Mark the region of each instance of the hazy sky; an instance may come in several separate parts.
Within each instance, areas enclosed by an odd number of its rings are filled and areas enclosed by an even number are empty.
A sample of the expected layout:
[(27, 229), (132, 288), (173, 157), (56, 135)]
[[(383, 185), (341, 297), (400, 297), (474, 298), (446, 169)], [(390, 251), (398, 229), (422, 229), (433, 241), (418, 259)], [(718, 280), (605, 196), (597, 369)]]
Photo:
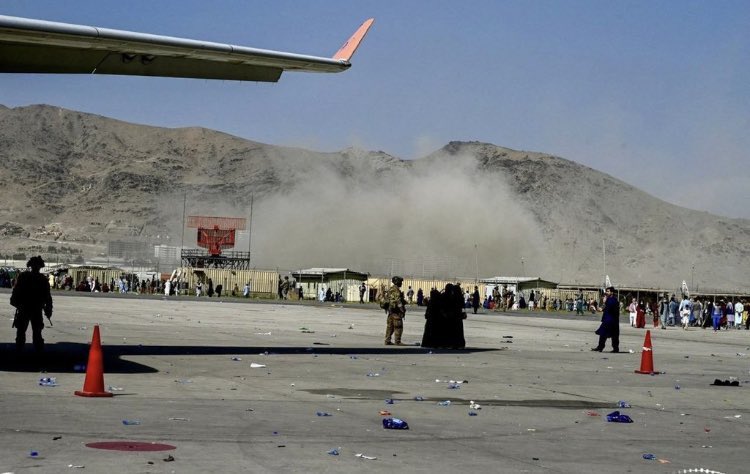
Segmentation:
[(204, 1), (7, 1), (0, 3), (0, 14), (75, 23), (324, 56), (331, 56), (365, 18), (375, 17), (376, 23), (353, 59), (353, 68), (341, 74), (285, 73), (278, 84), (180, 79), (102, 76), (0, 75), (0, 103), (10, 107), (41, 103), (104, 115), (132, 122), (169, 127), (201, 126), (267, 143), (333, 151), (351, 146), (386, 152), (400, 158), (418, 158), (453, 140), (477, 140), (517, 149), (545, 152), (567, 158), (612, 175), (672, 203), (729, 216), (750, 218), (750, 6), (749, 1), (570, 1), (338, 1), (317, 2), (228, 0)]

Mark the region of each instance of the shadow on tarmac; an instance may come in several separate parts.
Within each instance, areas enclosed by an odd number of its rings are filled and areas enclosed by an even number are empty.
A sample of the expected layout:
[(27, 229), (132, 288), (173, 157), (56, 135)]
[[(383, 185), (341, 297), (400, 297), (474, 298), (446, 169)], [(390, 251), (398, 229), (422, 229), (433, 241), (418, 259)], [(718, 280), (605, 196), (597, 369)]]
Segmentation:
[[(421, 355), (431, 352), (435, 354), (447, 353), (456, 354), (504, 350), (506, 348), (469, 348), (454, 350), (441, 350), (424, 348), (417, 346), (375, 347), (332, 347), (322, 343), (305, 347), (239, 346), (175, 346), (153, 345), (102, 345), (103, 361), (106, 373), (156, 373), (158, 369), (123, 358), (133, 356), (209, 356), (222, 355), (231, 356), (256, 355), (261, 353), (291, 355), (307, 355), (311, 354), (332, 355)], [(85, 372), (75, 367), (87, 364), (89, 348), (89, 344), (60, 342), (45, 345), (45, 353), (40, 356), (35, 355), (32, 344), (27, 344), (24, 352), (20, 355), (15, 353), (15, 345), (8, 343), (0, 344), (0, 371), (13, 372), (37, 372), (42, 371), (64, 373)]]

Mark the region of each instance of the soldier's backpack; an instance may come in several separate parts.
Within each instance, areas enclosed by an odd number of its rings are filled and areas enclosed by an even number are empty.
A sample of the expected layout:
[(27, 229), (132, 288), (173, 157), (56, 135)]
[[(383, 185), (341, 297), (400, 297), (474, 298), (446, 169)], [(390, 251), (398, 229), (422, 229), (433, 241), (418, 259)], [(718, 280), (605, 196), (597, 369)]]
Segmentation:
[(377, 294), (376, 299), (377, 303), (378, 303), (381, 309), (388, 310), (389, 306), (389, 303), (387, 297), (387, 291), (382, 288), (380, 288)]

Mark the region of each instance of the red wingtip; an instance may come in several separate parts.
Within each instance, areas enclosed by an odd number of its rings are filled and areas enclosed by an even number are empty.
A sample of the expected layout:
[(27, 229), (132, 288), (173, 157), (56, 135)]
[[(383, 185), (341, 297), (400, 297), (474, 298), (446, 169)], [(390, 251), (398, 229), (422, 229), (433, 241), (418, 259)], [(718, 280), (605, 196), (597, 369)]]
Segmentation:
[(333, 56), (333, 59), (337, 60), (341, 60), (349, 62), (361, 42), (374, 22), (373, 17), (364, 22)]

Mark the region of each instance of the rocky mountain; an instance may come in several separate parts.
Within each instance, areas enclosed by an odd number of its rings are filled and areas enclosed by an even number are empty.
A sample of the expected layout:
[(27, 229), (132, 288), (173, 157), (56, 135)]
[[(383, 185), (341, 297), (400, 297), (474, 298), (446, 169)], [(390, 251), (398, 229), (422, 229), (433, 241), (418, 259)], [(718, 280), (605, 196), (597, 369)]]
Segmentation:
[(104, 254), (109, 240), (128, 240), (167, 245), (194, 244), (194, 231), (183, 229), (183, 207), (187, 214), (249, 217), (252, 213), (250, 236), (253, 261), (258, 267), (290, 270), (315, 266), (344, 266), (372, 273), (394, 272), (428, 276), (484, 276), (526, 274), (569, 283), (599, 283), (605, 273), (618, 285), (678, 287), (682, 280), (701, 288), (746, 289), (750, 280), (743, 266), (750, 254), (750, 220), (724, 218), (671, 205), (613, 177), (557, 156), (508, 149), (485, 143), (453, 142), (421, 160), (404, 161), (384, 153), (348, 149), (333, 154), (264, 144), (201, 128), (168, 129), (127, 123), (104, 117), (40, 105), (12, 109), (0, 106), (0, 185), (3, 191), (0, 206), (0, 252), (79, 252), (88, 258)]

